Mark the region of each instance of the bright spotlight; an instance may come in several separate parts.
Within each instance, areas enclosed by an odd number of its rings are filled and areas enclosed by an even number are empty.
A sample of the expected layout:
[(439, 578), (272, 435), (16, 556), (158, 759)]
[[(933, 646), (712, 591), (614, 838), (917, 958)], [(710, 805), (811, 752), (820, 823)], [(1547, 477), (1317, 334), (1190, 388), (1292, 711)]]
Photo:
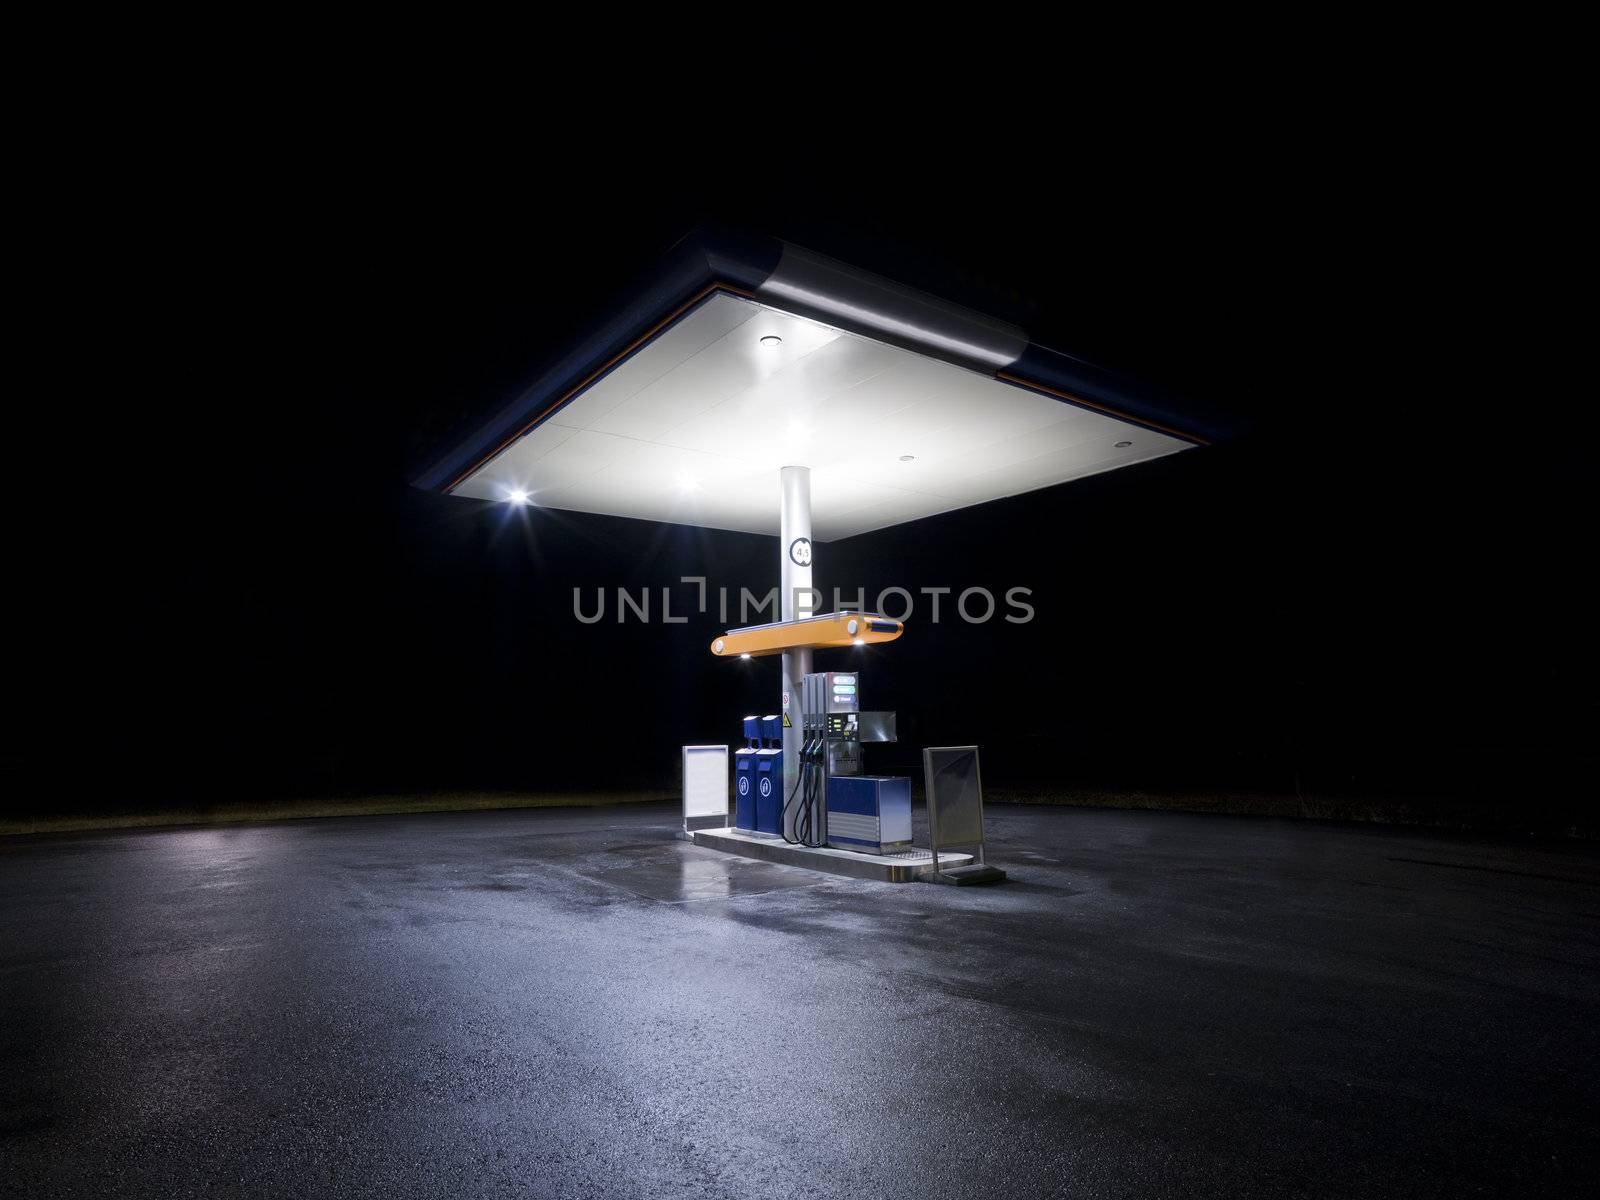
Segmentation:
[(855, 638), (853, 644), (856, 646), (862, 646), (865, 644), (865, 640), (862, 638)]
[(531, 499), (530, 495), (527, 491), (520, 489), (516, 489), (509, 492), (507, 499), (511, 504), (518, 505), (525, 505), (529, 503)]
[(681, 493), (692, 493), (700, 490), (700, 484), (698, 479), (692, 476), (686, 475), (678, 477), (678, 486)]
[(742, 660), (747, 660), (751, 658), (751, 654), (747, 652), (739, 654)]

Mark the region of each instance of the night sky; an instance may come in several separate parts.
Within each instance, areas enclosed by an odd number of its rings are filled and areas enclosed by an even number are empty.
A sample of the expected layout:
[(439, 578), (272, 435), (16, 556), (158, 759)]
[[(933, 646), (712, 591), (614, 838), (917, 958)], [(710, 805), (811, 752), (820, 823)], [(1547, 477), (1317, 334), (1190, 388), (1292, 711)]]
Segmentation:
[[(19, 812), (380, 791), (674, 785), (679, 744), (737, 740), (737, 716), (775, 707), (777, 662), (715, 663), (705, 647), (720, 627), (714, 613), (678, 627), (576, 623), (572, 587), (663, 586), (686, 574), (762, 591), (776, 583), (776, 540), (558, 512), (516, 512), (411, 490), (407, 473), (459, 422), (512, 396), (681, 235), (705, 219), (784, 238), (1015, 321), (1041, 342), (1139, 375), (1241, 417), (1251, 431), (1232, 443), (817, 548), (818, 585), (1031, 587), (1034, 623), (920, 626), (863, 658), (866, 706), (898, 709), (903, 741), (871, 765), (909, 771), (921, 744), (979, 742), (988, 784), (1438, 797), (1544, 829), (1591, 821), (1594, 638), (1587, 610), (1588, 465), (1557, 401), (1520, 393), (1474, 370), (1486, 347), (1462, 309), (1510, 301), (1474, 289), (1447, 204), (1393, 188), (1392, 163), (1360, 170), (1200, 148), (1084, 169), (1078, 187), (918, 160), (759, 165), (721, 172), (453, 164), (446, 177), (412, 163), (365, 169), (235, 170), (206, 188), (181, 188), (161, 174), (102, 226), (81, 275), (97, 298), (54, 374), (63, 401), (24, 494), (60, 498), (18, 516), (16, 591), (31, 609), (12, 650), (24, 702), (5, 740), (8, 806)], [(91, 467), (74, 449), (88, 439), (107, 453)]]

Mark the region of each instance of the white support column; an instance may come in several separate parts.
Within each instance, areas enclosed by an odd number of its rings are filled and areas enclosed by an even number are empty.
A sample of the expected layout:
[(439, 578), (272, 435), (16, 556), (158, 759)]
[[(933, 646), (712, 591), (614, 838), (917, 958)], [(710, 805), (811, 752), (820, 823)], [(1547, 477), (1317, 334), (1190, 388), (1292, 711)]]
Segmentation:
[[(811, 520), (809, 468), (802, 466), (781, 467), (780, 548), (780, 584), (779, 619), (786, 621), (813, 615)], [(802, 678), (813, 669), (810, 649), (787, 651), (782, 656), (782, 687), (786, 703), (782, 711), (789, 721), (783, 732), (783, 794), (785, 802), (794, 791), (803, 739), (801, 711)], [(793, 837), (790, 820), (785, 822), (785, 830)]]

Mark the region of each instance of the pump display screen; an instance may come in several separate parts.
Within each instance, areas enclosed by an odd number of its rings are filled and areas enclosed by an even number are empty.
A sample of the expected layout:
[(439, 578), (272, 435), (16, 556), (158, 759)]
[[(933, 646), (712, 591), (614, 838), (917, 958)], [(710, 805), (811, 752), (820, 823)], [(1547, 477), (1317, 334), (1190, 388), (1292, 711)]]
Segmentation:
[(859, 711), (858, 677), (855, 673), (828, 673), (825, 678), (825, 693), (824, 698), (827, 713)]

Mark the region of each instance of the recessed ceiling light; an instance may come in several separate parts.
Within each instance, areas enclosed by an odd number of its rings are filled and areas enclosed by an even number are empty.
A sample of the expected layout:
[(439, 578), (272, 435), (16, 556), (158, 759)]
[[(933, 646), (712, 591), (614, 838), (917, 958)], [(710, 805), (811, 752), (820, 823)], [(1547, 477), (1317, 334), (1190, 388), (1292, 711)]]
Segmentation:
[(783, 339), (777, 335), (764, 335), (759, 340), (761, 346), (768, 349), (773, 349), (781, 345)]
[(914, 455), (907, 454), (899, 456), (899, 461), (905, 462), (914, 461), (915, 457)]
[(516, 489), (509, 492), (507, 499), (511, 503), (515, 505), (525, 505), (529, 503), (531, 496), (524, 490), (520, 489)]
[(1125, 440), (1115, 443), (1115, 448), (1125, 448), (1129, 447), (1134, 443)]
[(865, 643), (864, 639), (860, 638), (854, 639), (853, 644), (858, 647), (864, 645)]
[(751, 654), (747, 652), (739, 654), (742, 660), (748, 660), (751, 658)]

